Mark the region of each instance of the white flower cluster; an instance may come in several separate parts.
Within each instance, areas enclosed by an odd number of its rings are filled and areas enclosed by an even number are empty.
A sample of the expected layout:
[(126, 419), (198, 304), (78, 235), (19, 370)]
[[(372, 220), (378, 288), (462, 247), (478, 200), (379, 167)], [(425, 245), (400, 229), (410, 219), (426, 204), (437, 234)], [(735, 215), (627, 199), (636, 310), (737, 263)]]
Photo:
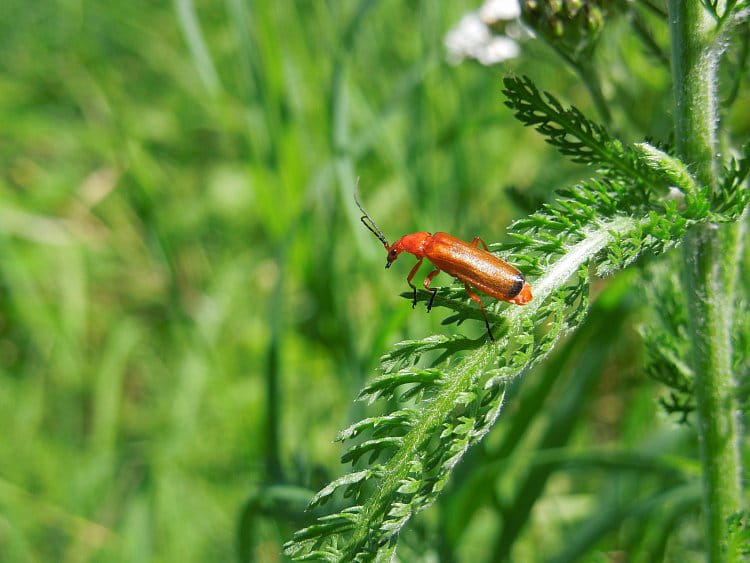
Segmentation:
[[(520, 6), (517, 0), (487, 0), (479, 10), (467, 13), (461, 19), (445, 36), (444, 41), (449, 61), (456, 64), (466, 59), (474, 59), (484, 65), (492, 65), (517, 56), (520, 52), (520, 48), (516, 39), (522, 35), (521, 27), (518, 21), (520, 14)], [(502, 35), (495, 33), (489, 26), (509, 22), (505, 30), (506, 34)]]

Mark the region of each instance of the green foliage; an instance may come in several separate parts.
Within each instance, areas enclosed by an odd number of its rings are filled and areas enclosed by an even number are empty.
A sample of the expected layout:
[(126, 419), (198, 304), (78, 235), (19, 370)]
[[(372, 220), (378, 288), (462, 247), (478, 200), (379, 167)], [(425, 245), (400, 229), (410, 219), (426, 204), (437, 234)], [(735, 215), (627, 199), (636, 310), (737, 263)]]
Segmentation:
[(747, 16), (744, 12), (750, 7), (750, 5), (747, 1), (739, 0), (730, 0), (726, 2), (721, 2), (717, 0), (702, 0), (705, 7), (711, 14), (721, 24), (733, 18), (743, 18)]
[[(648, 149), (649, 159), (640, 158), (638, 150), (612, 138), (603, 127), (587, 119), (577, 109), (566, 109), (549, 94), (544, 99), (528, 78), (509, 78), (505, 81), (507, 104), (525, 125), (537, 127), (559, 151), (576, 161), (596, 165), (602, 177), (560, 192), (542, 211), (514, 223), (508, 231), (514, 242), (501, 246), (507, 258), (533, 276), (534, 302), (522, 308), (509, 308), (500, 313), (503, 329), (496, 346), (487, 345), (460, 358), (461, 344), (472, 350), (468, 340), (436, 337), (402, 343), (381, 361), (381, 374), (362, 391), (363, 398), (384, 398), (401, 406), (398, 411), (357, 423), (338, 437), (358, 440), (341, 459), (356, 464), (360, 457), (369, 453), (371, 466), (334, 481), (314, 498), (313, 505), (330, 497), (338, 487), (346, 487), (344, 497), (354, 497), (355, 505), (320, 519), (316, 524), (297, 532), (286, 553), (301, 559), (318, 557), (333, 561), (384, 560), (394, 549), (396, 537), (408, 520), (436, 500), (454, 467), (470, 447), (484, 437), (501, 412), (508, 382), (523, 374), (545, 358), (563, 335), (581, 325), (588, 307), (589, 270), (602, 277), (624, 269), (644, 254), (654, 256), (674, 246), (691, 227), (709, 221), (731, 221), (741, 213), (748, 201), (740, 185), (744, 179), (744, 164), (734, 164), (728, 168), (721, 199), (711, 201), (707, 192), (696, 190), (685, 165), (673, 157), (652, 158), (657, 149)], [(674, 369), (685, 351), (672, 351), (652, 337), (650, 373), (689, 395), (691, 374)], [(681, 179), (690, 196), (679, 202), (666, 196), (669, 179)], [(445, 351), (427, 368), (416, 368), (423, 353)], [(672, 342), (682, 342), (675, 334)]]
[[(653, 265), (645, 279), (650, 307), (649, 323), (642, 327), (643, 339), (647, 355), (645, 370), (649, 376), (665, 385), (669, 390), (669, 397), (659, 399), (667, 412), (681, 415), (679, 419), (685, 423), (688, 414), (695, 409), (693, 398), (693, 372), (690, 366), (690, 343), (688, 327), (688, 309), (685, 294), (680, 290), (682, 283), (679, 264), (674, 259)], [(706, 192), (706, 197), (711, 197), (711, 209), (708, 213), (711, 222), (716, 223), (736, 220), (747, 205), (750, 192), (742, 187), (748, 173), (749, 160), (746, 147), (744, 156), (739, 160), (732, 158), (723, 171), (719, 189), (713, 197)], [(735, 349), (735, 361), (742, 362), (744, 346), (739, 343), (745, 333), (745, 316), (741, 312), (736, 315), (734, 333), (739, 345)]]
[[(719, 129), (714, 193), (701, 186), (696, 163), (679, 155), (681, 136), (675, 135), (668, 16), (657, 1), (538, 3), (537, 38), (519, 40), (521, 55), (499, 69), (446, 62), (442, 38), (476, 2), (295, 2), (288, 0), (33, 2), (6, 0), (0, 4), (0, 423), (0, 561), (276, 561), (296, 529), (307, 528), (294, 548), (301, 558), (397, 557), (404, 561), (595, 560), (623, 552), (629, 560), (705, 561), (695, 389), (683, 262), (676, 253), (694, 233), (744, 226), (746, 215), (749, 129), (747, 2), (703, 3), (717, 27), (712, 42)], [(461, 286), (438, 276), (434, 311), (411, 306), (404, 259), (384, 273), (382, 249), (362, 226), (350, 193), (358, 175), (368, 208), (389, 237), (422, 229), (496, 241), (492, 250), (521, 268), (534, 286), (533, 302), (521, 308), (484, 300), (498, 345), (488, 345), (480, 311)], [(739, 244), (727, 260), (736, 265), (720, 293), (734, 308), (731, 353), (738, 413), (750, 413), (750, 350), (749, 249)], [(729, 521), (728, 543), (744, 545), (746, 511)], [(499, 76), (509, 75), (511, 112), (497, 98)], [(498, 23), (492, 33), (511, 32), (515, 22)]]
[(728, 543), (727, 549), (731, 557), (733, 557), (738, 560), (743, 560), (750, 556), (750, 528), (749, 521), (750, 515), (746, 512), (739, 512), (730, 516), (729, 521), (729, 526), (731, 533)]
[(679, 270), (674, 258), (651, 266), (644, 276), (647, 282), (648, 300), (652, 305), (649, 311), (649, 321), (641, 328), (646, 355), (645, 372), (648, 376), (663, 384), (670, 390), (668, 398), (661, 397), (660, 401), (665, 410), (669, 413), (679, 414), (682, 422), (687, 421), (687, 415), (694, 410), (693, 397), (693, 373), (689, 363), (688, 313), (684, 293), (680, 292)]
[(607, 175), (642, 184), (643, 189), (658, 187), (663, 181), (652, 172), (651, 167), (644, 165), (643, 160), (634, 148), (625, 146), (619, 141), (611, 137), (604, 127), (588, 119), (576, 108), (565, 108), (551, 95), (545, 92), (544, 97), (527, 77), (509, 77), (504, 79), (505, 93), (507, 97), (506, 105), (515, 111), (515, 116), (528, 126), (534, 126), (546, 139), (552, 145), (575, 162), (594, 165)]

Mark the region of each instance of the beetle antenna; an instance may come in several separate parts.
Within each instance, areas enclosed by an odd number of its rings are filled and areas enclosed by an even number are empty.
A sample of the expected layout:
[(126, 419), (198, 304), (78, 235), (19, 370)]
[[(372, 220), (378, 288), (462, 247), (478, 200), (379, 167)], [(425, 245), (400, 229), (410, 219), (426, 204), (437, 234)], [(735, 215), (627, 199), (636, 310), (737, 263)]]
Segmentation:
[(379, 229), (374, 221), (364, 209), (358, 197), (359, 178), (358, 176), (354, 191), (354, 198), (358, 207), (363, 214), (360, 219), (363, 224), (379, 239), (386, 249), (391, 248), (386, 238), (380, 229)]

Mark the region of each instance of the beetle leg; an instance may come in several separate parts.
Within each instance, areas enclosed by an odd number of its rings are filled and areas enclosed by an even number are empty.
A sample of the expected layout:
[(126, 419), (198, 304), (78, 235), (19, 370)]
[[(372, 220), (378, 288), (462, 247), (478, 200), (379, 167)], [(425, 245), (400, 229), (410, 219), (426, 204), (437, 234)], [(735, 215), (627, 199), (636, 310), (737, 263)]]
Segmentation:
[(437, 268), (429, 273), (424, 280), (423, 284), (425, 289), (431, 292), (431, 297), (429, 302), (427, 306), (428, 313), (431, 309), (437, 292), (437, 288), (430, 288), (430, 284), (432, 280), (437, 275), (442, 271)]
[(413, 300), (412, 307), (415, 308), (417, 300), (417, 288), (412, 282), (413, 277), (415, 276), (419, 268), (422, 264), (423, 258), (419, 258), (417, 262), (411, 270), (407, 277), (407, 282), (413, 290)]
[(477, 236), (476, 238), (475, 236), (472, 242), (472, 245), (476, 247), (480, 241), (483, 246), (484, 246), (485, 250), (489, 251), (489, 249), (487, 245), (481, 238)]
[(485, 322), (489, 338), (494, 344), (495, 340), (492, 334), (490, 326), (486, 312), (484, 308), (481, 300), (471, 289), (468, 283), (464, 282), (465, 289), (470, 298), (479, 304), (481, 310), (484, 317)]

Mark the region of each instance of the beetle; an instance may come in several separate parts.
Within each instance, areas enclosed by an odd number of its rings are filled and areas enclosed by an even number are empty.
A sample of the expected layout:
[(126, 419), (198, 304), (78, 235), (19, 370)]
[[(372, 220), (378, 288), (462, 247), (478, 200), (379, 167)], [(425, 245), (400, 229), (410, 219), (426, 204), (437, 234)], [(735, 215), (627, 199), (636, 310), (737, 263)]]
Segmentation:
[[(416, 307), (417, 297), (417, 287), (411, 282), (425, 258), (436, 267), (425, 277), (423, 287), (432, 294), (426, 309), (431, 310), (438, 289), (429, 287), (432, 281), (442, 270), (462, 282), (470, 298), (478, 304), (483, 315), (489, 338), (494, 342), (487, 315), (481, 299), (471, 288), (472, 287), (496, 299), (519, 305), (524, 305), (532, 300), (532, 287), (526, 282), (524, 274), (513, 266), (490, 253), (486, 243), (479, 237), (475, 237), (470, 243), (443, 232), (430, 233), (421, 231), (403, 236), (390, 245), (385, 236), (362, 206), (355, 187), (354, 196), (355, 202), (363, 214), (360, 220), (380, 241), (387, 251), (387, 260), (385, 268), (389, 268), (403, 251), (412, 254), (417, 258), (417, 262), (407, 276), (407, 282), (413, 291), (412, 307)], [(479, 247), (480, 242), (485, 249)]]

